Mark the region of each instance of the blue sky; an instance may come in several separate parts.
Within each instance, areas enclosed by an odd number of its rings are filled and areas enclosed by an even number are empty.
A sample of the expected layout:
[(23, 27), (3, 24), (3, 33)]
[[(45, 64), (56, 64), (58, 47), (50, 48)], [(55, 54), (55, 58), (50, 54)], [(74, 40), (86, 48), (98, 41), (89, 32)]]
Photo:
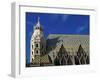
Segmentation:
[(79, 35), (87, 35), (91, 34), (89, 32), (89, 22), (90, 20), (89, 15), (80, 15), (76, 14), (78, 15), (74, 14), (59, 14), (43, 13), (36, 13), (26, 12), (26, 54), (28, 62), (29, 62), (30, 58), (30, 41), (32, 34), (34, 30), (34, 26), (37, 22), (39, 16), (40, 18), (40, 22), (43, 27), (44, 31), (44, 34), (46, 38), (49, 34), (64, 34)]

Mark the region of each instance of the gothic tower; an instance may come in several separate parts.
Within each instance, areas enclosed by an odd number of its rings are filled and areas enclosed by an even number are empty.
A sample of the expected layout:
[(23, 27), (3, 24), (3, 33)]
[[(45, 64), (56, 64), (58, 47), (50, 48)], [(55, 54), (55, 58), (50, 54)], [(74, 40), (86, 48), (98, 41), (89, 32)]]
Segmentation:
[(46, 40), (43, 33), (43, 28), (40, 23), (40, 19), (38, 16), (38, 21), (36, 25), (34, 27), (34, 31), (31, 38), (30, 43), (30, 63), (34, 63), (39, 64), (40, 62), (40, 57), (46, 53)]

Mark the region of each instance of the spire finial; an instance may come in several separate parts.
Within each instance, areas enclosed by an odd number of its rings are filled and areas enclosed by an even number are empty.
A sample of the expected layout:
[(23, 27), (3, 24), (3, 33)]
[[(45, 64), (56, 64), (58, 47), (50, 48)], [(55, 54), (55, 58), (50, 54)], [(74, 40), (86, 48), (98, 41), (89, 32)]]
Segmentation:
[(37, 29), (43, 30), (40, 23), (40, 17), (38, 17), (37, 23), (34, 28)]
[(40, 17), (38, 15), (38, 22), (40, 22)]
[(37, 26), (41, 27), (40, 26), (40, 17), (38, 15), (38, 21)]

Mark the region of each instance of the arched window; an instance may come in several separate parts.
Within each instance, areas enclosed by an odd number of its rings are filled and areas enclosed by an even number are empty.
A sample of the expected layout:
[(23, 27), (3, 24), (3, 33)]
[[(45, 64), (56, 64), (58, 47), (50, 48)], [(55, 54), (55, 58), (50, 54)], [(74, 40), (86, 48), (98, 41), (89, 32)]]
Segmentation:
[(36, 43), (36, 47), (38, 47), (38, 43)]
[(33, 56), (33, 52), (32, 50), (32, 54)]
[(81, 64), (79, 63), (79, 59), (76, 55), (74, 58), (75, 60), (75, 64), (77, 65)]
[(33, 63), (33, 59), (32, 57), (32, 61)]
[(33, 50), (33, 46), (32, 44), (32, 48)]
[(38, 50), (36, 50), (37, 55), (38, 54)]

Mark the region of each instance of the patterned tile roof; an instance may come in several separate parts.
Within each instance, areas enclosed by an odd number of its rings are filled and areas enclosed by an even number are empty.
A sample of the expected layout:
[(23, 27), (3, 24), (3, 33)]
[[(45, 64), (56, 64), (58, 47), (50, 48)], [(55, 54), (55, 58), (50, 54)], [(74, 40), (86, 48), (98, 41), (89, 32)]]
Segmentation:
[[(56, 34), (50, 34), (47, 39), (47, 52), (52, 59), (53, 59), (53, 56), (56, 56), (62, 44), (63, 44), (67, 52), (69, 52), (70, 55), (75, 55), (78, 50), (80, 43), (83, 49), (84, 49), (87, 54), (89, 54), (89, 35), (70, 35)], [(55, 54), (52, 54), (53, 53)]]

